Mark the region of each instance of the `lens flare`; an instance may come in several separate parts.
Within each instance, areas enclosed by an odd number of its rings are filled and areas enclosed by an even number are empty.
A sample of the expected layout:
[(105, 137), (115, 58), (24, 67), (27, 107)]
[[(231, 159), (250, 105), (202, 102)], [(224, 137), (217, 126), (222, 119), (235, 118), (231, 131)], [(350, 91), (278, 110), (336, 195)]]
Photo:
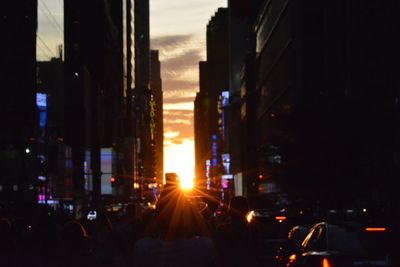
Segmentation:
[(193, 189), (194, 185), (193, 179), (181, 179), (180, 184), (181, 189), (185, 190), (189, 190)]

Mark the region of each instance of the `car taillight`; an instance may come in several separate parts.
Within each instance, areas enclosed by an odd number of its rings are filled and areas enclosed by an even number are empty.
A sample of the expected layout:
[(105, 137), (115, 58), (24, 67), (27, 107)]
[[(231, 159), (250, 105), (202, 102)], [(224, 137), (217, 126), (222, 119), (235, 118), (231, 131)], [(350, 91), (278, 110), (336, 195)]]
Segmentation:
[(253, 220), (255, 216), (255, 212), (254, 211), (250, 211), (246, 216), (246, 219), (248, 223), (251, 223)]
[(296, 254), (291, 254), (293, 255), (289, 256), (289, 263), (288, 261), (287, 266), (289, 266), (294, 262), (295, 262), (297, 257)]
[(386, 231), (386, 228), (384, 227), (367, 227), (366, 226), (365, 231), (370, 232), (382, 232)]
[(322, 267), (332, 267), (328, 259), (327, 258), (323, 258), (322, 263)]

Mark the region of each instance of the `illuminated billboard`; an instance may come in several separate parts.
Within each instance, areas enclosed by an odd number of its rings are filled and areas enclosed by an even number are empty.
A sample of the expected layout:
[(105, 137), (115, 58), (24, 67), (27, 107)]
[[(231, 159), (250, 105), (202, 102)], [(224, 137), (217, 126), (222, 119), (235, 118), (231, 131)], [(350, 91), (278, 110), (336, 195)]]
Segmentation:
[(229, 153), (225, 153), (221, 155), (222, 159), (223, 168), (224, 174), (230, 174), (230, 155)]
[(43, 110), (43, 111), (47, 109), (47, 94), (43, 93), (36, 93), (36, 104), (39, 109), (39, 110)]
[(229, 104), (229, 98), (230, 96), (229, 91), (222, 91), (221, 94), (221, 99), (222, 107), (227, 107)]
[(107, 195), (112, 194), (111, 180), (112, 174), (112, 149), (110, 148), (101, 148), (101, 194), (103, 195)]

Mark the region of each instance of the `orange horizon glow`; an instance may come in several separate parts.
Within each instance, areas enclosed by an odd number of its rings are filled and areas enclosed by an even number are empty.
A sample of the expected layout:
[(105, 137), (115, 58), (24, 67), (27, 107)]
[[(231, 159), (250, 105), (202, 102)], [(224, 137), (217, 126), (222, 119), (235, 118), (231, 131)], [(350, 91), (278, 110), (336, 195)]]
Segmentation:
[(176, 144), (172, 143), (164, 145), (164, 173), (174, 172), (178, 175), (181, 182), (180, 186), (184, 189), (192, 189), (194, 185), (194, 141), (190, 139), (184, 139), (181, 144)]

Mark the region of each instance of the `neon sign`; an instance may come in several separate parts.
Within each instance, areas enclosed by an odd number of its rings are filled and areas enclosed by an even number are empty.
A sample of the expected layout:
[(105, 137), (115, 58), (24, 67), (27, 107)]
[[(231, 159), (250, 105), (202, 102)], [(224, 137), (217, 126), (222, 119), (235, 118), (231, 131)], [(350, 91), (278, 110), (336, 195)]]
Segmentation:
[(155, 102), (152, 94), (151, 97), (149, 104), (150, 110), (150, 132), (151, 140), (154, 140), (154, 134), (156, 125), (155, 120)]
[(206, 160), (206, 176), (207, 180), (206, 184), (207, 186), (207, 190), (210, 190), (211, 179), (210, 178), (210, 172), (211, 162), (210, 160)]

